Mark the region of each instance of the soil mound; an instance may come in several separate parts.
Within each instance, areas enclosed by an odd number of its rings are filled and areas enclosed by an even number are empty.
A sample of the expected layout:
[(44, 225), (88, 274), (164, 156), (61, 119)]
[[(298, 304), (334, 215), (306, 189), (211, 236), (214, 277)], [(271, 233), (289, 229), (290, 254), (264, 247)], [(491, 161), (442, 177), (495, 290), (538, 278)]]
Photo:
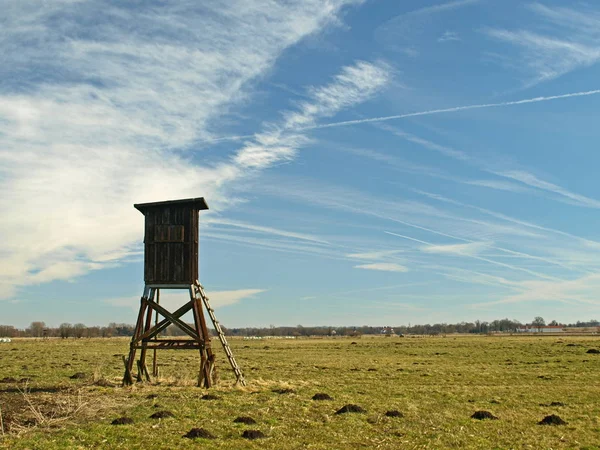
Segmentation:
[(390, 410), (385, 413), (385, 416), (390, 417), (404, 417), (403, 413), (397, 410)]
[(591, 354), (600, 354), (600, 350), (596, 349), (590, 349), (586, 351), (586, 353)]
[(377, 371), (377, 369), (375, 368), (368, 368), (368, 371)]
[(133, 424), (134, 422), (132, 418), (126, 417), (119, 417), (121, 418), (114, 419), (111, 423), (111, 425), (124, 425)]
[(317, 401), (324, 400), (333, 400), (333, 398), (329, 395), (326, 393), (316, 393), (312, 398), (312, 400), (319, 400)]
[(353, 404), (348, 404), (337, 410), (335, 414), (354, 413), (365, 413), (366, 411), (361, 407), (357, 405)]
[(566, 406), (566, 404), (562, 402), (553, 401), (553, 402), (545, 404), (546, 403), (540, 403), (539, 406), (550, 407), (562, 407)]
[(0, 378), (0, 383), (15, 383), (18, 381), (15, 378), (11, 377), (5, 377), (1, 379)]
[(254, 424), (256, 424), (256, 422), (253, 418), (245, 416), (241, 416), (236, 418), (235, 418), (233, 422), (236, 423), (241, 423), (249, 425)]
[(78, 372), (69, 377), (71, 378), (69, 379), (82, 379), (86, 377), (86, 374), (82, 372)]
[(221, 398), (216, 395), (212, 394), (206, 394), (201, 397), (201, 400), (218, 400)]
[(150, 418), (154, 419), (158, 419), (169, 418), (175, 417), (173, 413), (167, 410), (162, 410), (164, 411), (159, 411), (151, 415)]
[(568, 347), (574, 347), (579, 345), (574, 343), (570, 343), (565, 345)]
[(547, 416), (538, 423), (540, 425), (555, 425), (553, 426), (560, 425), (565, 425), (568, 423), (562, 419), (557, 415), (552, 414), (554, 415), (551, 415)]
[(288, 388), (279, 388), (277, 389), (273, 389), (272, 392), (280, 394), (291, 394), (296, 392), (292, 389)]
[(156, 394), (150, 394), (146, 396), (146, 399), (155, 399), (159, 396)]
[(491, 412), (487, 411), (477, 411), (471, 415), (471, 418), (479, 420), (483, 420), (487, 419), (494, 420), (498, 420), (498, 417), (494, 416)]
[(357, 345), (357, 342), (353, 342), (355, 341), (351, 342), (351, 345)]
[(253, 440), (267, 437), (259, 430), (245, 430), (242, 435), (242, 437), (251, 440)]
[(215, 439), (214, 435), (208, 431), (202, 428), (192, 428), (191, 430), (186, 433), (183, 437), (191, 439), (201, 438), (208, 439)]

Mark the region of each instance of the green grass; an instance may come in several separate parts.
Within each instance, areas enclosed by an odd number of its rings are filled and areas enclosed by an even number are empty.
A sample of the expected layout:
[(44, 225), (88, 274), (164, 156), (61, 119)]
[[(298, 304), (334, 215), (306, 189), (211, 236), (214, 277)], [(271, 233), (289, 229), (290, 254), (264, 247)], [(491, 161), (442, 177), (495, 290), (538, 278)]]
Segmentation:
[[(219, 386), (209, 391), (221, 397), (217, 400), (200, 399), (208, 391), (194, 386), (199, 359), (194, 351), (160, 351), (161, 382), (140, 384), (130, 388), (97, 386), (95, 380), (119, 383), (123, 372), (121, 357), (128, 349), (127, 339), (69, 340), (17, 340), (0, 346), (0, 377), (31, 378), (28, 382), (0, 383), (0, 406), (8, 431), (0, 439), (0, 448), (20, 449), (111, 448), (173, 449), (194, 447), (231, 449), (442, 448), (522, 448), (545, 449), (570, 448), (600, 449), (600, 355), (585, 353), (588, 348), (600, 348), (597, 337), (387, 337), (255, 341), (231, 340), (232, 349), (248, 380), (247, 388), (236, 388), (222, 350), (218, 349)], [(193, 427), (204, 427), (218, 438), (214, 440), (191, 440), (181, 437)], [(547, 414), (557, 414), (569, 423), (564, 426), (541, 426), (536, 424)], [(364, 407), (366, 414), (334, 415), (335, 411), (349, 402)], [(249, 442), (240, 436), (245, 429), (259, 429), (268, 438)], [(488, 410), (500, 419), (479, 421), (469, 418), (475, 410)], [(172, 411), (176, 418), (155, 420), (148, 417), (160, 409)], [(110, 422), (121, 415), (134, 418), (134, 425), (112, 426)], [(256, 426), (232, 423), (235, 416), (252, 416), (257, 422)], [(310, 398), (317, 392), (328, 393), (334, 401), (314, 401)], [(385, 417), (386, 410), (399, 409), (405, 416), (398, 418)], [(77, 372), (87, 373), (85, 379), (73, 380), (68, 377)], [(272, 390), (287, 387), (295, 392), (280, 395)], [(540, 406), (561, 401), (565, 406)]]

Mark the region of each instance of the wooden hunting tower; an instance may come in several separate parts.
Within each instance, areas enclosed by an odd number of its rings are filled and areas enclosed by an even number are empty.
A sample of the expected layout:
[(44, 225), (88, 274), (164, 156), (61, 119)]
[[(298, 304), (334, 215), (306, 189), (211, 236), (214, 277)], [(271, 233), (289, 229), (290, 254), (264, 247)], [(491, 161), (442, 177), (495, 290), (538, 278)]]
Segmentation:
[[(132, 370), (137, 348), (141, 350), (137, 365), (138, 371), (137, 380), (141, 382), (144, 376), (149, 382), (150, 378), (145, 362), (146, 352), (149, 348), (154, 350), (153, 367), (153, 375), (158, 376), (156, 349), (197, 349), (200, 353), (200, 371), (198, 379), (198, 386), (210, 387), (213, 383), (214, 356), (211, 346), (211, 341), (204, 315), (203, 306), (205, 307), (234, 372), (238, 383), (245, 385), (245, 381), (202, 286), (198, 280), (198, 257), (199, 211), (209, 209), (203, 197), (186, 199), (139, 204), (134, 205), (145, 217), (144, 256), (144, 274), (145, 286), (128, 358), (125, 362), (124, 384), (133, 384)], [(160, 289), (187, 289), (191, 300), (174, 312), (169, 311), (160, 305)], [(161, 339), (158, 335), (172, 323), (188, 335), (192, 339)], [(187, 324), (180, 317), (192, 310), (195, 324)], [(154, 310), (155, 316), (154, 325), (152, 325), (152, 314)], [(159, 313), (164, 318), (158, 321)]]

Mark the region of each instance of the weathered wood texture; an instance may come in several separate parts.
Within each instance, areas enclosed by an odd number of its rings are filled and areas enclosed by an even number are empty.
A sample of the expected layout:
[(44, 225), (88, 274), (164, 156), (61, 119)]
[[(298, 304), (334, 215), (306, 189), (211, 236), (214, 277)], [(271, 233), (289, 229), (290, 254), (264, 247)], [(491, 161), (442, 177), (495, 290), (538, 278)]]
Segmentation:
[(198, 245), (199, 221), (198, 212), (209, 208), (203, 198), (141, 204), (133, 205), (145, 215), (145, 235), (144, 239), (145, 251), (144, 277), (146, 284), (192, 284), (199, 278), (198, 271)]

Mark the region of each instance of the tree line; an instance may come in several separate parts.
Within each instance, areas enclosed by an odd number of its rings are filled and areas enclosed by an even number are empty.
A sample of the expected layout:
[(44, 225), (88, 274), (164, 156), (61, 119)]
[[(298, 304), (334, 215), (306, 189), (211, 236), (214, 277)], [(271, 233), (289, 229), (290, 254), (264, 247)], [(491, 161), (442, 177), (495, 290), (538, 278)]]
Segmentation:
[[(350, 336), (380, 334), (402, 334), (433, 335), (459, 333), (468, 334), (508, 333), (515, 332), (523, 324), (518, 321), (505, 318), (489, 322), (485, 321), (463, 322), (453, 324), (445, 323), (390, 326), (344, 326), (340, 327), (326, 326), (281, 326), (230, 328), (222, 327), (228, 336), (256, 336), (260, 337), (271, 336), (294, 336), (298, 337), (311, 336)], [(128, 336), (133, 336), (134, 325), (121, 323), (110, 323), (106, 326), (87, 326), (82, 323), (73, 324), (64, 323), (57, 327), (49, 327), (42, 321), (34, 321), (26, 328), (22, 329), (9, 325), (0, 325), (0, 337), (73, 338), (88, 338)], [(600, 323), (596, 320), (566, 324), (552, 320), (549, 325), (569, 327), (599, 327)], [(178, 328), (171, 325), (160, 334), (164, 336), (181, 336), (186, 335)], [(546, 324), (545, 320), (538, 316), (531, 323), (536, 326), (542, 326)]]

